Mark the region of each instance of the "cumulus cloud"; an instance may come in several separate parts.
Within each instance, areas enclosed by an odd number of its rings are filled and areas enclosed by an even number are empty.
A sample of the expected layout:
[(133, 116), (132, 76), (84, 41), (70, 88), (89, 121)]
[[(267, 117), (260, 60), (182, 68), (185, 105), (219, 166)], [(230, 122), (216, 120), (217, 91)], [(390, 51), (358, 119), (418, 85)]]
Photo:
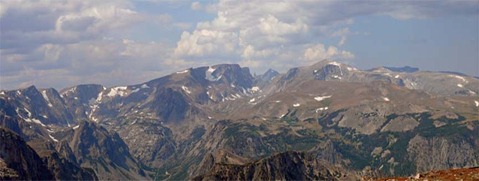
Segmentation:
[[(96, 2), (71, 0), (73, 1), (60, 1), (56, 3), (48, 3), (44, 1), (1, 1), (1, 28), (0, 39), (1, 63), (0, 70), (2, 77), (0, 81), (1, 89), (12, 88), (17, 88), (32, 84), (59, 88), (80, 83), (100, 83), (108, 85), (114, 85), (121, 81), (125, 83), (135, 83), (153, 78), (168, 72), (162, 65), (161, 59), (166, 59), (171, 53), (171, 47), (163, 43), (143, 41), (135, 41), (123, 38), (121, 34), (128, 33), (128, 28), (144, 22), (149, 22), (161, 24), (174, 23), (168, 15), (156, 15), (142, 14), (134, 10), (132, 5), (125, 1), (106, 1)], [(118, 76), (121, 72), (124, 76)]]
[[(0, 64), (0, 89), (10, 89), (32, 84), (60, 88), (80, 83), (99, 83), (109, 85), (136, 83), (160, 76), (178, 69), (201, 65), (209, 65), (219, 63), (239, 63), (244, 66), (249, 66), (258, 71), (273, 68), (283, 71), (290, 67), (308, 64), (324, 59), (352, 60), (355, 56), (353, 51), (342, 49), (357, 32), (349, 28), (359, 16), (389, 16), (399, 20), (418, 19), (448, 15), (464, 15), (477, 14), (477, 1), (393, 1), (385, 2), (355, 1), (263, 1), (259, 0), (247, 1), (220, 1), (216, 3), (192, 2), (180, 1), (178, 7), (184, 6), (196, 14), (215, 15), (211, 20), (198, 22), (183, 22), (175, 20), (173, 12), (154, 12), (135, 5), (135, 1), (119, 0), (86, 1), (82, 0), (56, 1), (42, 1), (10, 0), (0, 2)], [(137, 39), (139, 31), (151, 31), (159, 29), (174, 28), (177, 41), (165, 42), (148, 41), (145, 37)], [(174, 4), (178, 1), (146, 0), (141, 3)], [(189, 14), (178, 13), (175, 15), (183, 18)]]
[[(315, 11), (310, 11), (299, 1), (282, 2), (262, 1), (237, 2), (233, 1), (220, 1), (217, 5), (217, 17), (211, 21), (199, 22), (195, 30), (191, 32), (185, 31), (178, 42), (175, 51), (175, 57), (181, 59), (193, 62), (206, 58), (210, 60), (222, 60), (226, 59), (247, 66), (260, 69), (265, 69), (272, 65), (278, 66), (273, 68), (283, 69), (287, 66), (296, 66), (311, 62), (315, 57), (317, 61), (326, 58), (350, 59), (355, 56), (350, 52), (339, 50), (336, 47), (330, 46), (329, 55), (327, 50), (323, 50), (317, 45), (322, 45), (320, 41), (321, 37), (333, 36), (333, 34), (327, 34), (323, 25), (318, 25), (312, 24), (316, 16)], [(200, 9), (201, 4), (197, 3), (191, 5), (193, 9)], [(338, 23), (327, 27), (332, 27), (342, 26), (346, 23)], [(342, 33), (343, 44), (348, 33)], [(307, 57), (302, 53), (308, 50)]]

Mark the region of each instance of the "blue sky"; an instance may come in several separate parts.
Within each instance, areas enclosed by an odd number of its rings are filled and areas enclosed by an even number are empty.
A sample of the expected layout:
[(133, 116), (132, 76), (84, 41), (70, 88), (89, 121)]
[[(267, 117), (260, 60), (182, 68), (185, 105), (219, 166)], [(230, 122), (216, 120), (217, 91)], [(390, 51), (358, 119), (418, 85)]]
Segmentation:
[(308, 65), (324, 59), (331, 59), (348, 63), (364, 70), (381, 66), (415, 66), (423, 70), (442, 71), (455, 71), (479, 77), (479, 0), (455, 1), (318, 1), (314, 0), (294, 1), (190, 1), (146, 0), (116, 0), (88, 1), (80, 0), (58, 1), (30, 1), (14, 0), (0, 2), (0, 89), (14, 89), (33, 85), (44, 88), (52, 87), (60, 89), (78, 84), (95, 83), (107, 86), (137, 84), (186, 68), (223, 63), (237, 63), (251, 68), (252, 72), (259, 74), (269, 68), (284, 72), (293, 67)]

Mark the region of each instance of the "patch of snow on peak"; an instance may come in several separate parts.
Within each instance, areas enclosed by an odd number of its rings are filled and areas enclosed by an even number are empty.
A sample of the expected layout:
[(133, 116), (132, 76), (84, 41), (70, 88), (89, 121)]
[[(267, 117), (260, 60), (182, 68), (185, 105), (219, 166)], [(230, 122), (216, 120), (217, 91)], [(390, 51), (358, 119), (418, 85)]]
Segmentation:
[(137, 88), (133, 90), (130, 92), (134, 93), (138, 92), (140, 89), (141, 88)]
[(145, 84), (141, 85), (142, 90), (143, 89), (148, 88), (151, 88), (146, 84)]
[(328, 63), (328, 64), (337, 66), (341, 66), (341, 64), (337, 62), (333, 62), (335, 61)]
[(249, 103), (252, 103), (257, 100), (255, 98), (251, 98), (253, 99), (250, 99)]
[(294, 104), (293, 103), (293, 107), (299, 107), (301, 105), (298, 103)]
[(316, 109), (316, 113), (318, 113), (320, 111), (324, 111), (329, 109), (329, 107), (323, 107)]
[(128, 93), (126, 92), (127, 88), (126, 86), (120, 86), (118, 87), (111, 88), (110, 92), (107, 95), (107, 96), (112, 97), (119, 95), (120, 96), (124, 96)]
[(390, 98), (385, 97), (383, 97), (383, 100), (387, 102), (391, 101), (388, 99)]
[(276, 100), (275, 103), (281, 103), (281, 101), (280, 100)]
[(189, 71), (189, 69), (187, 69), (182, 71), (176, 72), (178, 74), (182, 74), (190, 72)]
[(191, 92), (188, 88), (188, 87), (183, 86), (181, 87), (186, 93), (191, 94)]
[(457, 84), (457, 87), (463, 88), (464, 86), (461, 84)]
[(44, 127), (45, 127), (47, 126), (43, 124), (40, 120), (33, 118), (28, 118), (24, 119), (26, 122), (32, 122), (38, 124), (39, 124)]
[(319, 70), (314, 70), (313, 73), (317, 73), (318, 71)]
[(62, 95), (64, 95), (75, 92), (76, 91), (76, 87), (74, 87), (64, 92)]
[(337, 75), (332, 75), (332, 78), (338, 79), (342, 79), (343, 78)]
[(400, 77), (399, 75), (395, 75), (395, 77), (396, 79)]
[(207, 72), (211, 73), (210, 74), (214, 72), (216, 69), (210, 66), (207, 70)]
[(58, 140), (54, 138), (54, 137), (49, 134), (49, 136), (54, 142), (58, 142)]
[(317, 101), (321, 101), (328, 98), (331, 98), (331, 95), (327, 96), (318, 96), (313, 98)]
[(96, 102), (100, 102), (102, 100), (103, 92), (100, 92), (97, 97)]
[(479, 101), (473, 101), (475, 102), (475, 106), (478, 107), (479, 107)]
[(32, 113), (27, 109), (26, 108), (24, 109), (27, 113), (29, 118), (32, 117)]
[(75, 126), (73, 128), (74, 130), (79, 128), (79, 125)]
[(256, 92), (261, 91), (259, 87), (255, 86), (251, 88), (252, 93), (253, 92)]
[(463, 82), (468, 83), (468, 82), (464, 77), (456, 75), (449, 75), (449, 77), (451, 77), (462, 80)]
[(44, 91), (41, 91), (41, 93), (44, 99), (46, 100), (49, 107), (53, 107), (53, 106), (50, 101), (46, 93), (46, 90), (42, 90)]

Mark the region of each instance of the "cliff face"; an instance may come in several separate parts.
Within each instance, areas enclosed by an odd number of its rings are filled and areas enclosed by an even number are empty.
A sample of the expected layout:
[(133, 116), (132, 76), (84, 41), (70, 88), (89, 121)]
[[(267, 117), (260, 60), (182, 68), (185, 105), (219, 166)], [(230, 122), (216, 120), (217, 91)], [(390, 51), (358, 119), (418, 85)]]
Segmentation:
[(324, 163), (321, 161), (316, 159), (307, 153), (299, 152), (285, 152), (263, 159), (250, 163), (242, 165), (216, 163), (207, 174), (195, 177), (193, 180), (358, 180), (359, 176), (337, 167)]
[(4, 128), (0, 128), (0, 180), (5, 180), (9, 179), (16, 180), (50, 180), (54, 179), (52, 173), (48, 170), (47, 166), (37, 154), (34, 150), (27, 145), (25, 141), (16, 134)]
[(423, 172), (431, 170), (436, 170), (452, 168), (465, 167), (472, 167), (478, 165), (479, 155), (477, 151), (479, 147), (473, 143), (471, 143), (466, 140), (455, 140), (449, 139), (442, 137), (436, 137), (428, 138), (422, 137), (418, 135), (411, 139), (409, 143), (408, 148), (409, 159), (416, 164), (416, 172)]
[(80, 122), (80, 125), (74, 130), (74, 134), (69, 141), (71, 149), (65, 148), (63, 153), (71, 158), (76, 158), (78, 163), (83, 167), (94, 169), (100, 180), (124, 179), (141, 180), (147, 179), (146, 175), (130, 154), (127, 146), (119, 136), (115, 133), (110, 133), (105, 129), (91, 122)]

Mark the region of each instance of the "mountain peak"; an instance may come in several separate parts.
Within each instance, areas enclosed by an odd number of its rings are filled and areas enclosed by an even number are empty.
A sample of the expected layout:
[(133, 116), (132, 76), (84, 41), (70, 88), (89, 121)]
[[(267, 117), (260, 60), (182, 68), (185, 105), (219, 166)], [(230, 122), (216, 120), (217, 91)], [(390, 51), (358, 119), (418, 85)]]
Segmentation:
[(407, 66), (399, 67), (387, 67), (385, 66), (384, 68), (394, 72), (402, 72), (411, 73), (419, 71), (419, 68)]

